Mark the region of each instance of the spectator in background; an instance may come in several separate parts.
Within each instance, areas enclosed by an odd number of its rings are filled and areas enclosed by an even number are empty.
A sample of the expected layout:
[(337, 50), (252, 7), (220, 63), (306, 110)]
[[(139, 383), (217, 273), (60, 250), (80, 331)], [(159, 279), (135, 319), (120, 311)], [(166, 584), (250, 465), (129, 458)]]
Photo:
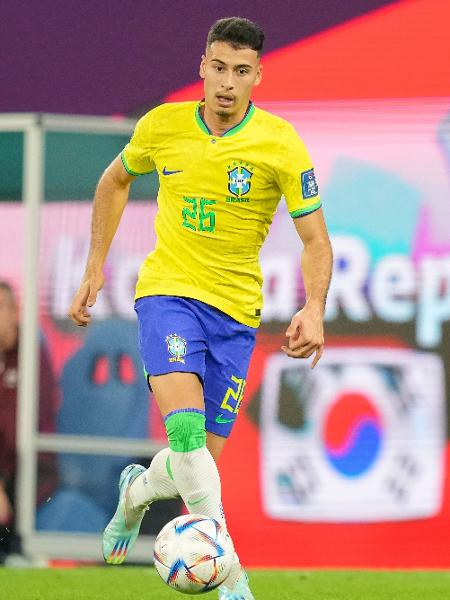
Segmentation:
[[(21, 553), (20, 540), (16, 532), (15, 487), (17, 476), (16, 428), (17, 404), (19, 325), (19, 309), (13, 290), (7, 282), (0, 281), (0, 565), (8, 555)], [(57, 394), (57, 388), (49, 357), (45, 348), (41, 343), (40, 352), (39, 389), (39, 432), (52, 432), (54, 428)], [(56, 463), (54, 455), (41, 453), (38, 460), (38, 489), (37, 498), (38, 504), (45, 502), (56, 486)]]

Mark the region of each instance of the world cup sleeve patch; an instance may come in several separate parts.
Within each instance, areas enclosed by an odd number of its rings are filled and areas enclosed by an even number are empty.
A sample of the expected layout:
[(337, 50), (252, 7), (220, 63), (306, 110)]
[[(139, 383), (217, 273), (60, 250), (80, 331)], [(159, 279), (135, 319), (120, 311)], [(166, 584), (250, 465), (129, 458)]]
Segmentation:
[(312, 198), (318, 195), (319, 191), (314, 172), (314, 168), (301, 173), (302, 193), (304, 199)]

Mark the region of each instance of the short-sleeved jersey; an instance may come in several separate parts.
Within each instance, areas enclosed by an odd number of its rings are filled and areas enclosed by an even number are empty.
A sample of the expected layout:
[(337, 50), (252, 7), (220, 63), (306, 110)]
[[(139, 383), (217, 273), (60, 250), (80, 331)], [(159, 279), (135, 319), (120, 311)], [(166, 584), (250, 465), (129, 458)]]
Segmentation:
[(257, 108), (251, 102), (243, 120), (220, 137), (212, 135), (201, 116), (201, 103), (185, 102), (162, 105), (152, 110), (139, 120), (132, 138), (122, 152), (124, 168), (132, 175), (141, 175), (156, 169), (159, 176), (158, 210), (155, 222), (157, 239), (155, 248), (147, 257), (140, 270), (136, 290), (136, 298), (153, 295), (167, 295), (194, 298), (217, 308), (244, 324), (255, 328), (259, 325), (262, 306), (262, 277), (258, 256), (281, 196), (285, 196), (290, 216), (300, 217), (320, 208), (320, 199), (311, 161), (304, 145), (291, 125), (283, 119)]

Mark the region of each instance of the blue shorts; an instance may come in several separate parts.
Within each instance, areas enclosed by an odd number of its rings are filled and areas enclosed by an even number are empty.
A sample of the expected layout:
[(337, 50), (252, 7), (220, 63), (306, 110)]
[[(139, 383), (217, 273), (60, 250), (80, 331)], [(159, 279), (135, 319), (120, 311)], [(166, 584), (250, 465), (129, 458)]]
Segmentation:
[(147, 296), (137, 300), (135, 304), (139, 328), (139, 346), (145, 369), (149, 376), (160, 375), (175, 372), (190, 372), (198, 375), (203, 385), (206, 416), (206, 430), (227, 438), (236, 419), (243, 396), (248, 368), (255, 341), (256, 329), (240, 323), (221, 311), (197, 300), (182, 297), (166, 296)]

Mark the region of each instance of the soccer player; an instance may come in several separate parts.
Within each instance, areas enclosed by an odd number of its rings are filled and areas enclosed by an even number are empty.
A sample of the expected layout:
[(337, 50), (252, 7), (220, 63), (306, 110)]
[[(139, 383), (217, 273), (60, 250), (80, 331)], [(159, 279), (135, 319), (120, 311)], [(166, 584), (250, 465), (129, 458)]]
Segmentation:
[[(204, 82), (203, 101), (163, 104), (140, 118), (130, 142), (101, 176), (94, 199), (90, 250), (84, 277), (68, 313), (77, 325), (86, 326), (90, 321), (89, 310), (104, 282), (102, 268), (128, 198), (130, 185), (137, 176), (157, 170), (160, 182), (155, 226), (158, 242), (141, 267), (137, 283), (135, 308), (139, 327), (139, 343), (147, 379), (163, 417), (169, 445), (155, 456), (147, 470), (141, 465), (130, 465), (121, 473), (119, 505), (103, 536), (103, 552), (106, 563), (121, 564), (136, 540), (145, 511), (154, 500), (181, 496), (189, 511), (213, 517), (225, 526), (220, 479), (216, 463), (238, 414), (262, 308), (261, 286), (262, 278), (257, 257), (282, 194), (303, 244), (302, 267), (307, 295), (305, 306), (294, 315), (286, 332), (287, 342), (281, 348), (290, 358), (312, 358), (312, 368), (322, 356), (324, 305), (331, 275), (332, 255), (311, 160), (293, 127), (284, 120), (254, 106), (250, 99), (253, 87), (262, 79), (261, 54), (265, 35), (257, 25), (246, 19), (234, 17), (218, 20), (209, 31), (205, 53), (200, 62), (200, 75)], [(222, 600), (253, 600), (247, 577), (236, 556), (235, 566), (218, 593)]]

